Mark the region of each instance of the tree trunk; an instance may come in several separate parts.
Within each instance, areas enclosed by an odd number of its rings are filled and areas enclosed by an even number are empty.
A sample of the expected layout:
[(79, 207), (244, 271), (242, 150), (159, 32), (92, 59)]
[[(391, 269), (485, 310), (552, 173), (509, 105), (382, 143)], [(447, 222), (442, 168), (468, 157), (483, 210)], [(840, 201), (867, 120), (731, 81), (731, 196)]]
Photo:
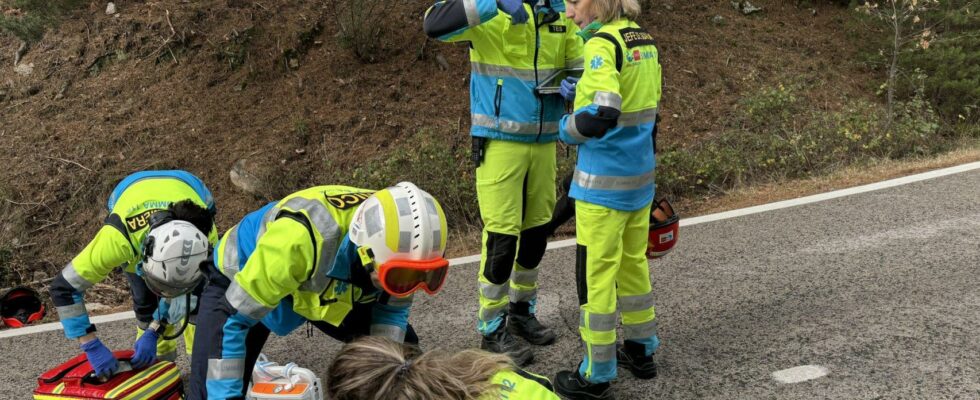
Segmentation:
[(894, 94), (898, 71), (897, 59), (900, 51), (901, 41), (901, 29), (899, 21), (899, 13), (897, 7), (897, 0), (892, 0), (891, 2), (893, 9), (892, 18), (893, 34), (893, 45), (887, 83), (887, 112), (886, 129), (890, 128), (894, 119)]

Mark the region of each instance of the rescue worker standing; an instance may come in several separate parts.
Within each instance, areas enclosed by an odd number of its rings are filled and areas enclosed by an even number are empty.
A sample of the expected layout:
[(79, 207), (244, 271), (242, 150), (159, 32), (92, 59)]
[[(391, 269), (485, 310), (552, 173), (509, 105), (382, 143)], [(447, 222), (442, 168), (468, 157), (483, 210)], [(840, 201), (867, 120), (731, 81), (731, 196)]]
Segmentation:
[[(569, 195), (576, 200), (575, 206), (577, 237), (576, 277), (581, 316), (579, 328), (585, 348), (584, 358), (576, 370), (558, 372), (555, 383), (557, 392), (571, 399), (613, 399), (614, 395), (610, 383), (616, 376), (617, 363), (629, 368), (636, 377), (648, 379), (655, 376), (656, 368), (652, 356), (659, 345), (646, 251), (647, 247), (650, 213), (655, 187), (654, 179), (655, 161), (652, 138), (661, 92), (661, 68), (653, 38), (633, 21), (640, 13), (638, 0), (567, 0), (568, 14), (579, 25), (586, 40), (584, 50), (585, 70), (574, 91), (574, 113), (563, 117), (560, 126), (561, 140), (578, 146), (578, 160)], [(621, 315), (625, 341), (617, 349), (616, 336), (617, 308)]]
[(440, 290), (448, 271), (448, 261), (443, 258), (447, 236), (447, 223), (441, 207), (433, 197), (410, 183), (403, 182), (378, 192), (345, 186), (319, 186), (297, 192), (251, 213), (223, 236), (215, 256), (215, 265), (209, 267), (209, 284), (202, 295), (200, 316), (191, 368), (190, 399), (214, 399), (243, 398), (256, 360), (271, 331), (284, 336), (307, 321), (334, 338), (347, 342), (361, 336), (382, 336), (400, 342), (419, 342), (408, 320), (413, 293), (420, 288), (431, 294)]
[(514, 339), (511, 332), (534, 344), (543, 345), (553, 343), (556, 335), (536, 319), (537, 269), (546, 247), (549, 220), (555, 204), (556, 142), (559, 120), (565, 111), (561, 96), (538, 96), (533, 89), (556, 70), (581, 66), (581, 39), (575, 35), (577, 28), (564, 14), (564, 4), (559, 0), (538, 0), (525, 3), (520, 0), (446, 0), (429, 7), (422, 26), (428, 36), (446, 42), (469, 42), (471, 66), (470, 89), (472, 151), (476, 166), (476, 184), (483, 229), (477, 330), (483, 335), (481, 348), (510, 355), (519, 366), (533, 361), (533, 354), (528, 346)]
[[(175, 340), (158, 340), (162, 335), (172, 333), (174, 325), (167, 323), (166, 299), (181, 297), (199, 286), (203, 277), (199, 265), (209, 257), (209, 250), (218, 237), (213, 224), (215, 209), (212, 195), (200, 179), (188, 172), (171, 169), (167, 171), (144, 171), (127, 176), (114, 189), (107, 203), (109, 214), (100, 230), (84, 249), (52, 281), (49, 289), (67, 338), (77, 339), (97, 375), (109, 376), (118, 368), (117, 362), (112, 353), (96, 336), (96, 327), (90, 322), (83, 298), (86, 290), (102, 281), (118, 266), (124, 270), (130, 286), (137, 322), (137, 340), (132, 365), (137, 368), (149, 365), (157, 358), (174, 361), (176, 354)], [(184, 332), (188, 355), (192, 349), (194, 326), (190, 324)], [(187, 318), (193, 320), (193, 308)]]

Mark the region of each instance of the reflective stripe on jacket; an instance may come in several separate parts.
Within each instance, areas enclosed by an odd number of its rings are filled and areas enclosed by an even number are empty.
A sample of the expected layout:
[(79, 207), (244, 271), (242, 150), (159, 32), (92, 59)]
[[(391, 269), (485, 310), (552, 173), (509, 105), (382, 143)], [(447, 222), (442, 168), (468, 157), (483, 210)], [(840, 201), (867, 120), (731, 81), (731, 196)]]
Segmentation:
[(471, 136), (522, 142), (551, 142), (557, 139), (558, 123), (564, 111), (564, 100), (558, 95), (537, 96), (534, 88), (557, 69), (581, 66), (582, 39), (576, 35), (578, 28), (564, 13), (564, 2), (558, 1), (555, 7), (547, 3), (539, 7), (524, 6), (529, 16), (528, 23), (512, 24), (510, 15), (498, 11), (495, 0), (447, 0), (435, 4), (427, 11), (424, 22), (424, 29), (429, 36), (447, 42), (469, 42), (471, 67), (470, 84), (471, 118)]

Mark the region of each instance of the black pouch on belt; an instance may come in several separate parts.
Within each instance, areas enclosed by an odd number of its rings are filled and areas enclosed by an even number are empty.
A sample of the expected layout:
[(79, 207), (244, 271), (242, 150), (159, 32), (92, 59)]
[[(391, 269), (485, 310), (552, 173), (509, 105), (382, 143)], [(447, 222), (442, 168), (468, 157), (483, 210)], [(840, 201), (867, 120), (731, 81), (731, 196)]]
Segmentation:
[(480, 166), (484, 158), (487, 138), (483, 137), (476, 137), (472, 137), (471, 159), (473, 163), (475, 168)]

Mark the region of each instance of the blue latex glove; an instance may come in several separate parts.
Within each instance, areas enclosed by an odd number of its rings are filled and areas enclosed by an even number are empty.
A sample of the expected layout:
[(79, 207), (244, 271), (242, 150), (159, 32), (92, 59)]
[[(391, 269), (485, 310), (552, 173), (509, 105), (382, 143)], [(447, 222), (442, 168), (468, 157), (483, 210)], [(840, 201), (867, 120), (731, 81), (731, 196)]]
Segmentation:
[(156, 360), (158, 333), (153, 330), (146, 330), (143, 335), (141, 335), (135, 344), (134, 349), (134, 354), (130, 362), (133, 367), (138, 369), (152, 365)]
[(574, 102), (575, 98), (576, 88), (577, 82), (581, 79), (578, 77), (568, 77), (561, 82), (559, 91), (562, 97), (567, 101)]
[(512, 17), (512, 24), (522, 24), (527, 22), (529, 17), (523, 5), (523, 0), (497, 0), (497, 4), (499, 9)]
[(102, 377), (110, 377), (118, 368), (118, 363), (112, 352), (98, 339), (95, 339), (79, 346), (83, 350), (96, 375)]

